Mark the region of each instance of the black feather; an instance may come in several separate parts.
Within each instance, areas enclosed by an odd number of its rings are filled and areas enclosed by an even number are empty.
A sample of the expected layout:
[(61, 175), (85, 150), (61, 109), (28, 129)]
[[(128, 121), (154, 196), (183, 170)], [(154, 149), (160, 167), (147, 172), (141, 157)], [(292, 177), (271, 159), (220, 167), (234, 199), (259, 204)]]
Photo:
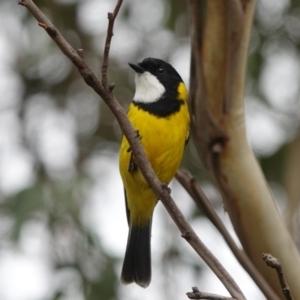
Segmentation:
[(125, 204), (126, 210), (126, 214), (127, 218), (128, 226), (130, 226), (130, 211), (128, 206), (127, 197), (126, 189), (124, 187)]
[(136, 101), (131, 102), (140, 109), (146, 111), (151, 114), (162, 118), (167, 117), (180, 111), (181, 105), (183, 105), (186, 103), (182, 100), (177, 100), (176, 98), (165, 95), (159, 100), (160, 101), (149, 103), (144, 103)]
[(131, 226), (129, 233), (126, 251), (122, 270), (121, 279), (124, 284), (135, 282), (142, 287), (146, 288), (149, 284), (151, 280), (151, 219), (146, 227)]

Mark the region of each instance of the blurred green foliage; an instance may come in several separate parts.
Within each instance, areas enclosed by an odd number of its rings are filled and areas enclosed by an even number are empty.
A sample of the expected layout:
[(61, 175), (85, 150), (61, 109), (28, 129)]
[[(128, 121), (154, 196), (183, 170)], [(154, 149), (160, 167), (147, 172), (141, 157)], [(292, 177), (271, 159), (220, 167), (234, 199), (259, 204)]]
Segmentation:
[[(83, 224), (81, 212), (93, 180), (86, 170), (86, 163), (92, 156), (100, 156), (103, 151), (115, 152), (121, 136), (120, 130), (110, 111), (92, 90), (84, 84), (75, 68), (68, 61), (53, 42), (37, 25), (33, 17), (22, 7), (8, 0), (1, 0), (0, 9), (10, 7), (17, 12), (15, 16), (22, 28), (22, 38), (15, 41), (16, 52), (12, 69), (21, 82), (18, 103), (16, 109), (20, 130), (20, 142), (33, 159), (34, 180), (30, 185), (20, 191), (7, 195), (1, 192), (0, 215), (9, 218), (9, 230), (2, 232), (0, 247), (12, 243), (17, 247), (23, 227), (31, 220), (45, 223), (50, 235), (51, 264), (58, 273), (64, 270), (72, 270), (79, 279), (77, 287), (82, 295), (82, 299), (92, 300), (121, 299), (117, 287), (119, 279), (115, 267), (121, 261), (105, 251), (100, 238)], [(143, 5), (132, 0), (125, 1), (116, 23), (115, 38), (119, 35), (123, 25), (130, 31), (124, 43), (124, 56), (118, 56), (122, 51), (114, 52), (115, 43), (113, 38), (109, 72), (109, 81), (116, 83), (115, 94), (125, 109), (133, 96), (133, 77), (127, 67), (127, 59), (138, 60), (152, 52), (164, 59), (170, 59), (175, 49), (184, 43), (188, 44), (188, 19), (185, 2), (171, 0), (151, 1), (152, 5), (162, 2), (162, 17), (159, 23), (149, 31), (135, 27), (135, 7)], [(273, 109), (261, 89), (261, 75), (267, 61), (266, 48), (270, 43), (287, 44), (299, 51), (299, 22), (300, 6), (299, 1), (286, 1), (286, 6), (277, 17), (279, 24), (273, 25), (265, 19), (273, 17), (261, 7), (254, 23), (253, 38), (249, 53), (247, 94), (256, 96), (271, 109)], [(90, 1), (56, 1), (36, 0), (36, 4), (50, 19), (75, 49), (84, 49), (85, 59), (96, 73), (100, 73), (105, 28), (97, 28), (97, 21), (92, 29), (88, 31), (82, 21), (89, 23), (89, 16), (84, 16), (83, 6)], [(39, 129), (29, 123), (51, 108), (58, 113), (62, 113), (72, 117), (72, 138), (75, 142), (76, 150), (75, 161), (64, 169), (54, 165), (41, 154), (38, 137), (34, 131)], [(285, 149), (283, 144), (277, 151), (269, 156), (260, 156), (261, 165), (268, 179), (283, 184)], [(190, 141), (182, 166), (201, 181), (211, 181), (199, 159), (194, 145)], [(49, 295), (49, 299), (64, 299), (66, 292), (73, 283), (67, 280)], [(163, 260), (172, 262), (181, 259), (175, 241), (165, 252)], [(140, 41), (129, 55), (125, 44), (131, 44), (130, 35), (136, 35)], [(163, 39), (159, 43), (154, 39), (161, 34), (171, 46), (165, 50)], [(114, 1), (100, 1), (112, 9)], [(41, 103), (35, 104), (32, 97), (41, 97)], [(99, 11), (99, 18), (106, 19), (106, 12)], [(194, 265), (195, 272), (202, 272), (198, 265)], [(191, 218), (199, 218), (199, 213), (194, 213)], [(292, 116), (296, 126), (299, 120)]]

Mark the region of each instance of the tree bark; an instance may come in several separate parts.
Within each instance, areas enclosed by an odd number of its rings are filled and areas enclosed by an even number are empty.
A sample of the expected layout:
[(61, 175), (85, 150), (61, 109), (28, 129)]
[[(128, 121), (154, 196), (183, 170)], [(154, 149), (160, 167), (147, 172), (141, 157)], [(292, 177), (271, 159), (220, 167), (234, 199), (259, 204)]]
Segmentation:
[(300, 161), (299, 157), (300, 149), (300, 130), (298, 130), (298, 133), (294, 140), (288, 145), (287, 150), (285, 167), (284, 174), (284, 182), (288, 197), (286, 205), (285, 219), (288, 227), (293, 237), (295, 242), (299, 250), (300, 244), (299, 230), (300, 228), (299, 212), (300, 202), (300, 186), (299, 182), (300, 174)]
[[(262, 253), (266, 252), (280, 258), (283, 267), (286, 271), (287, 281), (296, 299), (300, 299), (300, 259), (286, 226), (280, 216), (267, 183), (247, 140), (245, 124), (244, 94), (245, 71), (248, 46), (255, 4), (255, 0), (230, 0), (224, 1), (212, 0), (206, 1), (205, 21), (199, 21), (199, 17), (205, 14), (200, 10), (204, 7), (201, 2), (188, 0), (192, 46), (191, 85), (190, 89), (192, 120), (192, 129), (197, 147), (204, 163), (212, 175), (223, 197), (225, 208), (229, 215), (236, 232), (245, 250), (255, 265), (282, 299), (281, 289), (275, 274), (267, 268), (262, 260)], [(199, 30), (203, 24), (203, 31)]]

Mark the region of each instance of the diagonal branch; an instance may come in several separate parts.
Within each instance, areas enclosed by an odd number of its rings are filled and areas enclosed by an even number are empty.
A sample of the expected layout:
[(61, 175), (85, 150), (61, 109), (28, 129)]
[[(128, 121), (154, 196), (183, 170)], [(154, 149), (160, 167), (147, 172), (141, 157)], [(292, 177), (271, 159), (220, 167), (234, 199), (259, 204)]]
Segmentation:
[(202, 210), (218, 230), (221, 234), (231, 250), (239, 262), (242, 266), (248, 273), (260, 289), (269, 300), (279, 300), (279, 298), (270, 286), (256, 268), (251, 261), (245, 252), (239, 248), (233, 239), (208, 199), (199, 185), (194, 178), (191, 177), (187, 174), (181, 171), (177, 171), (176, 178), (184, 188), (185, 188), (196, 204), (199, 210)]
[[(238, 300), (246, 299), (240, 289), (230, 275), (202, 242), (196, 234), (179, 209), (169, 194), (168, 190), (164, 187), (158, 179), (153, 170), (150, 163), (147, 158), (134, 129), (121, 106), (114, 96), (111, 89), (108, 84), (107, 79), (107, 66), (101, 69), (103, 78), (101, 82), (81, 57), (62, 36), (59, 32), (31, 0), (20, 0), (19, 4), (26, 7), (38, 21), (56, 43), (62, 51), (74, 64), (85, 81), (105, 102), (109, 107), (116, 118), (121, 128), (129, 143), (136, 160), (137, 164), (145, 178), (165, 207), (179, 229), (182, 235), (198, 254), (207, 264), (213, 271), (234, 298)], [(105, 55), (108, 61), (110, 38), (107, 39), (107, 52)], [(116, 17), (121, 5), (121, 1), (119, 1), (114, 12)], [(109, 30), (113, 31), (113, 21)]]

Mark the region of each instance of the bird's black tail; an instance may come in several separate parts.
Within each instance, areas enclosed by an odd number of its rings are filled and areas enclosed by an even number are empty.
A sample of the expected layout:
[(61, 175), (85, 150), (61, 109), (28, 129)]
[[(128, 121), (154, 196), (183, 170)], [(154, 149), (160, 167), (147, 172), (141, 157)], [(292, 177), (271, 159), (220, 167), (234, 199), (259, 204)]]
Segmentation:
[(135, 282), (142, 287), (146, 288), (149, 284), (151, 280), (151, 219), (146, 227), (139, 227), (131, 225), (129, 233), (128, 238), (127, 246), (122, 270), (121, 279), (122, 283), (127, 284)]

